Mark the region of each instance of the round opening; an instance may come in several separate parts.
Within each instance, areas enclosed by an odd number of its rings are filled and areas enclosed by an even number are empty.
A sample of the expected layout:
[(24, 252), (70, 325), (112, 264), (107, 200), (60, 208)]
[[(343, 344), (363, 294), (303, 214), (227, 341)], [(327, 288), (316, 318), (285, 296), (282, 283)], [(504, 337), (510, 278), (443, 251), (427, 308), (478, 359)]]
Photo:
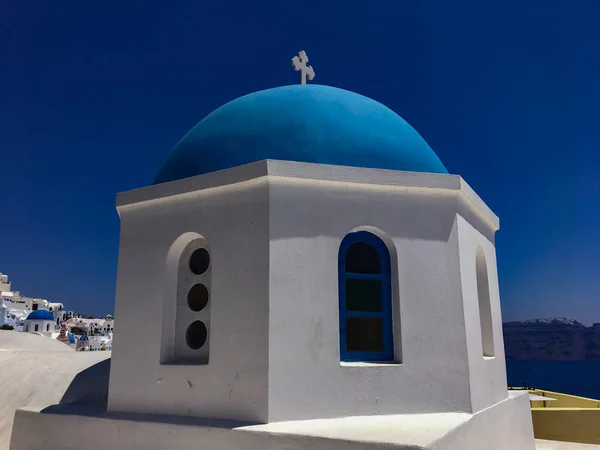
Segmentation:
[(209, 298), (209, 294), (208, 290), (205, 285), (199, 283), (194, 285), (190, 290), (188, 294), (188, 304), (189, 308), (193, 311), (198, 312), (202, 310), (206, 307)]
[(202, 321), (196, 321), (189, 325), (186, 334), (186, 340), (187, 344), (191, 349), (196, 350), (200, 349), (205, 343), (207, 339), (207, 329), (205, 325)]
[(210, 263), (210, 257), (208, 252), (205, 248), (200, 248), (193, 252), (190, 258), (189, 265), (191, 270), (194, 274), (199, 275), (203, 274), (207, 270)]

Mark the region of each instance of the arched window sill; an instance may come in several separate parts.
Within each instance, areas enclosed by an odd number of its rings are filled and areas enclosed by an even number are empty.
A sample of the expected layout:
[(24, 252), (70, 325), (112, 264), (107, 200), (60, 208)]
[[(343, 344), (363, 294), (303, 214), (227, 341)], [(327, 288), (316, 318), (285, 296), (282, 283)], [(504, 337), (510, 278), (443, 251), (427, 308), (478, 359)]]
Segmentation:
[(394, 361), (384, 362), (343, 362), (339, 362), (342, 367), (391, 367), (402, 366), (401, 362)]

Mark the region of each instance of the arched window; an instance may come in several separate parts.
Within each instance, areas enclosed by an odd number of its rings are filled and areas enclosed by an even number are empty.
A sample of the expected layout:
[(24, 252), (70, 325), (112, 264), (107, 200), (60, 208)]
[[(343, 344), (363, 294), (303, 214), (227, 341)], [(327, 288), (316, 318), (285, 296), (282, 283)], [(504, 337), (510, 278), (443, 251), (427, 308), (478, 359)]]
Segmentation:
[(488, 271), (484, 253), (481, 247), (478, 247), (476, 254), (476, 272), (478, 299), (483, 355), (485, 357), (495, 357), (495, 352), (493, 334), (493, 326), (489, 288)]
[(205, 238), (196, 233), (188, 232), (178, 237), (169, 250), (167, 257), (167, 275), (172, 297), (172, 303), (174, 316), (163, 322), (163, 333), (165, 337), (162, 342), (161, 357), (161, 364), (177, 364), (182, 363), (204, 365), (209, 363), (210, 331), (210, 314), (212, 302), (211, 289), (211, 279), (212, 265), (210, 249)]
[(342, 361), (350, 362), (365, 361), (390, 361), (394, 360), (390, 254), (386, 245), (378, 236), (366, 231), (357, 231), (347, 235), (340, 244), (338, 274), (339, 279), (340, 337), (340, 357)]

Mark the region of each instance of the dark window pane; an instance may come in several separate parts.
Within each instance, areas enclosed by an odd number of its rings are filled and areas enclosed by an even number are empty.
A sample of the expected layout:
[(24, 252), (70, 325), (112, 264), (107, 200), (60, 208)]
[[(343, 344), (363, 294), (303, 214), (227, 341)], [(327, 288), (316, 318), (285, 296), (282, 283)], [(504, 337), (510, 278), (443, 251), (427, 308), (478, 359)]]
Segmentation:
[(188, 294), (188, 305), (192, 311), (198, 312), (205, 308), (208, 302), (209, 294), (207, 288), (202, 284), (198, 283), (193, 286), (190, 290)]
[(208, 252), (205, 248), (201, 248), (195, 251), (194, 251), (190, 258), (189, 265), (192, 272), (197, 275), (201, 275), (207, 270), (210, 263), (210, 257)]
[(346, 268), (346, 272), (355, 273), (376, 274), (381, 273), (379, 253), (373, 247), (368, 244), (361, 242), (351, 245), (347, 251), (345, 260)]
[(381, 295), (381, 280), (370, 280), (346, 278), (346, 311), (382, 312)]
[(205, 325), (202, 321), (194, 321), (188, 328), (186, 334), (186, 339), (188, 346), (192, 349), (197, 350), (201, 348), (205, 343), (207, 339), (207, 329)]
[(347, 351), (383, 352), (383, 329), (382, 319), (378, 318), (370, 318), (346, 317), (346, 345)]

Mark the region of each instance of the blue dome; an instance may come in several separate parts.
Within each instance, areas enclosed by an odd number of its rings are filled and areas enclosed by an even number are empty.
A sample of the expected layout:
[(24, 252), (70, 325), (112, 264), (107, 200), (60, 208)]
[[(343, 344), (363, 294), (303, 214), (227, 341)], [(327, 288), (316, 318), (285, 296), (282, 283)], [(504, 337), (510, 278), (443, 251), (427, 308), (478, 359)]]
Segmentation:
[(319, 85), (291, 85), (260, 91), (233, 100), (208, 115), (186, 134), (170, 153), (156, 177), (153, 184), (181, 179), (267, 159), (433, 173), (448, 173), (441, 161), (420, 135), (403, 119), (387, 107), (367, 97), (341, 89)]
[(76, 343), (76, 341), (74, 335), (70, 333), (69, 332), (67, 336), (68, 338), (70, 343), (72, 344)]
[(83, 341), (89, 341), (89, 339), (87, 335), (85, 334), (83, 334), (81, 338), (78, 340)]
[(39, 320), (43, 321), (45, 320), (54, 321), (54, 316), (49, 311), (45, 310), (34, 310), (36, 311), (32, 311), (27, 317), (26, 320)]

